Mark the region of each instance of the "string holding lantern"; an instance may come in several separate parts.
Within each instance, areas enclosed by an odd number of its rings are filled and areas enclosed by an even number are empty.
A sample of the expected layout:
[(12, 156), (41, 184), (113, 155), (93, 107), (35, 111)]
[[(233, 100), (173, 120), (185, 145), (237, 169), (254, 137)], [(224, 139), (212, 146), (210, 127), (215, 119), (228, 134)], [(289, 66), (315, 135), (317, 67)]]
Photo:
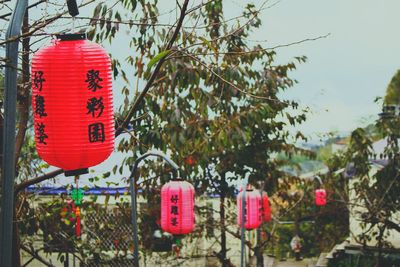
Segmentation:
[(161, 226), (162, 230), (175, 235), (187, 234), (193, 231), (195, 226), (194, 201), (194, 187), (189, 183), (180, 179), (175, 179), (162, 186), (161, 193)]
[(32, 104), (34, 116), (34, 125), (36, 146), (39, 156), (49, 164), (63, 169), (66, 176), (78, 175), (88, 172), (87, 168), (98, 164), (108, 158), (114, 147), (114, 129), (111, 62), (110, 58), (104, 49), (97, 44), (86, 40), (85, 34), (66, 34), (57, 36), (56, 40), (50, 45), (41, 49), (34, 54), (32, 61)]
[[(245, 219), (244, 226), (247, 230), (258, 228), (262, 224), (263, 216), (262, 210), (263, 206), (261, 197), (260, 192), (253, 189), (247, 186), (245, 197)], [(237, 196), (237, 215), (238, 213), (237, 222), (240, 227), (242, 224), (242, 210), (243, 190), (241, 190)]]
[(326, 190), (324, 189), (318, 189), (316, 190), (315, 191), (315, 202), (316, 206), (325, 206), (327, 202), (327, 197)]
[(266, 192), (263, 192), (262, 195), (263, 214), (263, 220), (264, 222), (268, 222), (271, 221), (272, 217), (271, 211), (270, 204), (268, 196)]

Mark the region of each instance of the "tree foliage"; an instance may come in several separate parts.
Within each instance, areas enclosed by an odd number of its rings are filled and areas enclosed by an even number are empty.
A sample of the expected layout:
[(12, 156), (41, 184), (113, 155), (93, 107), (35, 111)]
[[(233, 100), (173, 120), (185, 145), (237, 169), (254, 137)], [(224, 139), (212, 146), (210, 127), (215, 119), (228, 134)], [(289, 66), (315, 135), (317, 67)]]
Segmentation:
[(392, 78), (386, 90), (386, 94), (384, 99), (384, 103), (387, 105), (399, 105), (400, 103), (400, 96), (399, 92), (400, 88), (400, 70), (398, 70), (394, 76)]

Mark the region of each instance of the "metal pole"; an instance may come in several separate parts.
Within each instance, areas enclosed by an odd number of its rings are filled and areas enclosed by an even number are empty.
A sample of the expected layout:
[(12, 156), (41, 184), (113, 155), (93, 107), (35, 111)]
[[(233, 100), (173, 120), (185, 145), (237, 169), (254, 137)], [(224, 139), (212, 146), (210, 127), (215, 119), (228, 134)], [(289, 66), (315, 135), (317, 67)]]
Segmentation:
[(65, 254), (64, 267), (69, 267), (69, 254), (67, 251)]
[(246, 209), (246, 198), (247, 182), (247, 178), (245, 178), (243, 183), (242, 203), (242, 207), (241, 230), (241, 267), (244, 267), (245, 265), (245, 223), (246, 215), (245, 217)]
[(139, 254), (138, 249), (139, 251), (138, 236), (137, 238), (138, 233), (137, 218), (136, 219), (137, 213), (136, 215), (137, 210), (136, 195), (136, 181), (134, 177), (137, 168), (137, 164), (136, 161), (133, 169), (132, 174), (129, 180), (130, 180), (130, 184), (131, 204), (131, 216), (133, 228), (134, 251), (134, 265), (135, 267), (139, 267)]
[[(18, 47), (20, 41), (16, 39), (6, 44), (6, 54), (5, 83), (4, 106), (4, 117), (3, 140), (2, 155), (3, 153), (2, 166), (2, 183), (0, 233), (0, 266), (7, 267), (12, 266), (12, 244), (13, 222), (14, 200), (15, 159), (15, 138), (17, 86)], [(6, 35), (6, 40), (18, 37), (20, 33), (24, 15), (28, 4), (28, 0), (17, 0), (13, 13), (12, 13)]]
[[(262, 267), (264, 266), (262, 253), (261, 242), (261, 229), (259, 226), (256, 231), (257, 253), (256, 258), (257, 256), (256, 262), (257, 260), (257, 267), (262, 266)], [(259, 190), (260, 193), (262, 209), (263, 212), (262, 217), (262, 222), (264, 222), (264, 216), (265, 210), (263, 196), (263, 191), (265, 187), (265, 180)], [(260, 260), (261, 258), (261, 262)]]
[(133, 226), (134, 251), (134, 266), (139, 267), (139, 246), (138, 235), (137, 214), (136, 183), (135, 176), (139, 162), (150, 156), (154, 156), (159, 157), (163, 159), (172, 166), (179, 176), (179, 166), (164, 154), (158, 151), (152, 151), (144, 154), (137, 159), (134, 164), (130, 178), (130, 183), (131, 205), (131, 218)]

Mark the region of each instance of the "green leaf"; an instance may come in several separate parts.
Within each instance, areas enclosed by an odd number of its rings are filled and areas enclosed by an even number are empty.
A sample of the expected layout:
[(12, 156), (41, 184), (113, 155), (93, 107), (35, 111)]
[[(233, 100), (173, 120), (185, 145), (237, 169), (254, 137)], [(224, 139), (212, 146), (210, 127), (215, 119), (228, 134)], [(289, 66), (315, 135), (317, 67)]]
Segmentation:
[(152, 67), (154, 65), (162, 59), (166, 57), (167, 55), (171, 53), (171, 50), (166, 50), (161, 52), (151, 59), (147, 66), (147, 71), (151, 71), (150, 70)]
[(137, 4), (137, 0), (131, 0), (132, 8), (132, 10), (133, 12), (136, 8)]
[(218, 50), (213, 46), (212, 45), (207, 39), (203, 37), (199, 37), (200, 40), (203, 41), (204, 44), (208, 46), (211, 50), (213, 50), (216, 55), (218, 55)]

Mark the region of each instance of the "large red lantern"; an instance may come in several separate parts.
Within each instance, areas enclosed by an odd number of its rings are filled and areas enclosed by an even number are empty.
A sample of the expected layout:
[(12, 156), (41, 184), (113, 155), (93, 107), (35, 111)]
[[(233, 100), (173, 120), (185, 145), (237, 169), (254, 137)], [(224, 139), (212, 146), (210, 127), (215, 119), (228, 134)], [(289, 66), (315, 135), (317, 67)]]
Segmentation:
[(41, 49), (32, 58), (32, 102), (34, 117), (34, 125), (36, 146), (39, 156), (49, 164), (62, 168), (69, 176), (88, 172), (87, 168), (98, 164), (108, 158), (114, 148), (114, 128), (111, 65), (110, 58), (104, 49), (97, 44), (86, 40), (84, 34), (68, 34), (59, 36), (51, 45)]
[(326, 196), (327, 196), (325, 189), (317, 189), (315, 192), (315, 202), (317, 206), (325, 206), (327, 202)]
[(194, 203), (194, 187), (189, 183), (179, 179), (175, 179), (162, 186), (161, 193), (161, 228), (165, 231), (175, 235), (187, 234), (193, 231), (195, 226)]
[(271, 214), (271, 210), (268, 196), (266, 192), (263, 192), (262, 196), (263, 212), (263, 220), (264, 222), (268, 222), (271, 221), (272, 216)]
[[(245, 196), (245, 220), (244, 227), (247, 229), (254, 229), (259, 227), (262, 223), (262, 202), (260, 192), (252, 189), (247, 188)], [(243, 190), (237, 196), (237, 211), (238, 215), (237, 220), (238, 225), (241, 226), (242, 224), (242, 208)]]

